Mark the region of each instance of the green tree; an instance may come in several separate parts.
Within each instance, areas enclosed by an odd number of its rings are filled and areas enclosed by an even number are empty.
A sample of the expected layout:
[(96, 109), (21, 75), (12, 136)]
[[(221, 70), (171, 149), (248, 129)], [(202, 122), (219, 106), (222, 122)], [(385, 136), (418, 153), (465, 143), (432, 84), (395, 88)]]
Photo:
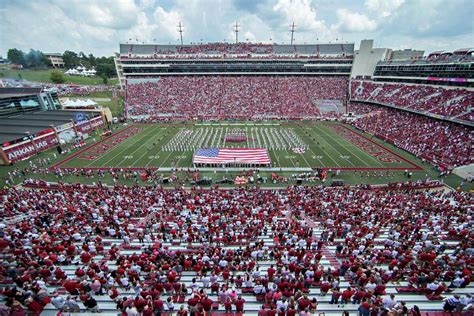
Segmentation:
[(78, 56), (75, 52), (69, 51), (68, 50), (63, 53), (63, 59), (66, 68), (73, 68), (77, 67), (80, 63), (79, 57)]
[(44, 67), (45, 63), (44, 62), (45, 58), (44, 54), (40, 51), (38, 50), (30, 49), (29, 53), (25, 56), (26, 59), (26, 63), (27, 67), (31, 68)]
[(9, 49), (7, 53), (7, 57), (10, 62), (14, 64), (20, 64), (24, 66), (26, 66), (26, 64), (25, 53), (19, 49), (13, 48), (14, 49)]
[(50, 79), (53, 83), (64, 83), (65, 81), (65, 79), (63, 73), (60, 71), (56, 70), (51, 72)]
[(93, 54), (89, 54), (87, 59), (91, 66), (96, 66), (96, 56), (95, 58)]
[(116, 74), (115, 64), (105, 63), (99, 63), (96, 68), (97, 74), (99, 77), (105, 76), (109, 78), (114, 77)]
[(101, 77), (103, 81), (103, 82), (106, 86), (108, 83), (108, 77), (106, 75), (102, 75)]

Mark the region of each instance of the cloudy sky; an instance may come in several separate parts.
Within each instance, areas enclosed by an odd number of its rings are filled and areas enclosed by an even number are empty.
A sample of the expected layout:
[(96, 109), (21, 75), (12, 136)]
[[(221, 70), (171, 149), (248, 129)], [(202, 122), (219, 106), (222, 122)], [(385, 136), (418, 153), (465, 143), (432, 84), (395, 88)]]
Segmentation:
[(177, 25), (181, 21), (184, 26), (184, 42), (211, 41), (234, 41), (233, 24), (237, 19), (241, 26), (240, 39), (262, 42), (288, 43), (290, 39), (289, 26), (294, 20), (297, 27), (294, 41), (301, 43), (338, 41), (359, 43), (361, 39), (374, 38), (376, 47), (403, 48), (414, 48), (429, 51), (441, 49), (451, 50), (466, 47), (474, 47), (474, 0), (174, 0), (0, 0), (0, 55), (6, 56), (6, 51), (13, 47), (28, 51), (31, 47), (46, 52), (81, 51), (98, 55), (110, 55), (117, 51), (119, 42), (135, 41), (151, 43), (178, 43)]

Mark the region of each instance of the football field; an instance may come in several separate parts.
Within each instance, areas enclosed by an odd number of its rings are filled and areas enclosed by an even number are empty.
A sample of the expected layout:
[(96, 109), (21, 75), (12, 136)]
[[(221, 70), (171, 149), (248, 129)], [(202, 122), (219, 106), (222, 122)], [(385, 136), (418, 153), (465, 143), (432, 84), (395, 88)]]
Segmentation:
[(200, 148), (266, 148), (271, 161), (269, 168), (276, 168), (288, 170), (307, 170), (314, 168), (349, 170), (422, 170), (419, 166), (411, 161), (406, 155), (401, 155), (382, 143), (343, 124), (335, 122), (264, 122), (234, 123), (223, 122), (219, 123), (171, 124), (135, 124), (129, 125), (100, 140), (72, 154), (52, 167), (66, 169), (81, 168), (94, 170), (116, 168), (149, 169), (193, 168), (193, 154)]

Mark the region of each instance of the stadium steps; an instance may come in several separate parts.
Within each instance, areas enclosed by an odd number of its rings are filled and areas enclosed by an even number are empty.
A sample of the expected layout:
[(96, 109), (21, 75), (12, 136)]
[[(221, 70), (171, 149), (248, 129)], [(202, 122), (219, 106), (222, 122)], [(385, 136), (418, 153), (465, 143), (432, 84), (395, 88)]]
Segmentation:
[[(391, 283), (387, 284), (386, 295), (395, 294), (397, 300), (406, 301), (408, 306), (418, 305), (422, 311), (437, 311), (442, 310), (443, 301), (429, 301), (424, 295), (408, 293), (398, 293), (395, 288), (409, 286), (407, 281), (396, 284)], [(112, 243), (118, 245), (121, 254), (141, 254), (143, 247), (152, 246), (152, 242), (140, 244), (136, 238), (131, 238), (130, 245), (125, 245), (122, 239), (108, 238), (103, 238), (104, 253), (93, 257), (93, 262), (105, 262), (110, 269), (116, 269), (115, 261), (108, 259), (107, 251), (111, 248)], [(343, 310), (347, 310), (352, 316), (357, 314), (358, 304), (348, 304), (343, 307), (329, 304), (330, 295), (320, 296), (320, 291), (318, 287), (311, 287), (309, 297), (316, 297), (318, 301), (318, 312), (324, 312), (326, 316), (340, 315)], [(116, 305), (108, 295), (94, 295), (102, 315), (117, 315), (121, 314), (116, 309)], [(345, 240), (337, 238), (333, 244), (325, 245), (321, 262), (325, 270), (334, 265), (336, 244)], [(257, 301), (253, 294), (242, 294), (242, 297), (246, 300), (245, 307), (246, 315), (256, 315), (261, 308), (262, 303)], [(189, 286), (193, 278), (197, 278), (197, 284), (202, 284), (194, 271), (183, 271), (180, 281)], [(77, 255), (76, 259), (77, 263), (61, 267), (67, 275), (73, 277), (76, 269), (82, 266)], [(276, 261), (265, 259), (257, 261), (260, 272), (264, 275), (270, 265), (276, 266)], [(177, 245), (171, 242), (167, 242), (162, 245), (170, 250), (188, 250), (188, 244), (183, 242)], [(267, 247), (274, 246), (270, 228), (267, 234), (258, 236), (255, 241), (263, 240)], [(445, 296), (455, 294), (469, 294), (474, 292), (474, 284), (462, 289), (456, 289), (449, 294), (442, 294)], [(383, 228), (374, 240), (380, 243), (384, 242), (388, 237), (388, 230)], [(56, 315), (57, 311), (53, 304), (48, 304), (41, 315)], [(323, 229), (317, 225), (313, 228), (313, 236), (319, 239)], [(126, 296), (135, 297), (133, 290), (126, 291), (119, 288), (120, 297)], [(60, 289), (60, 286), (47, 286), (48, 293), (53, 293)], [(342, 290), (350, 285), (348, 281), (342, 280), (339, 285)], [(222, 246), (226, 249), (238, 249), (240, 246)], [(453, 241), (445, 241), (449, 245), (455, 246), (458, 242)], [(244, 275), (246, 271), (237, 271), (235, 275)], [(210, 295), (212, 301), (217, 301), (217, 295)], [(87, 311), (81, 302), (79, 303), (82, 312)], [(376, 249), (383, 249), (383, 244), (376, 244)], [(199, 243), (191, 243), (193, 247), (203, 246)], [(276, 220), (287, 221), (287, 217), (281, 217)], [(83, 243), (77, 242), (76, 245), (79, 250)], [(124, 246), (136, 247), (136, 249), (124, 249)], [(377, 265), (383, 269), (387, 269), (388, 265)], [(166, 299), (170, 295), (162, 294), (162, 300)], [(175, 303), (175, 310), (178, 310), (181, 304)], [(219, 306), (218, 312), (224, 312), (223, 306)], [(452, 253), (452, 249), (447, 249), (444, 253)], [(240, 295), (242, 289), (236, 289)], [(210, 288), (205, 291), (210, 294)], [(136, 219), (137, 224), (141, 219)], [(187, 295), (186, 300), (191, 296)]]
[(463, 116), (472, 112), (473, 110), (474, 109), (470, 108), (469, 109), (459, 114), (454, 116), (453, 119), (455, 119)]
[[(317, 311), (326, 313), (329, 312), (336, 312), (340, 315), (343, 310), (347, 310), (352, 314), (356, 314), (359, 305), (350, 303), (343, 306), (342, 308), (341, 305), (319, 302), (318, 305)], [(408, 305), (414, 304), (419, 306), (421, 310), (426, 311), (437, 311), (442, 309), (442, 302), (436, 301), (428, 301), (424, 302), (418, 301), (414, 301), (412, 302), (408, 302), (407, 301)], [(256, 313), (260, 310), (263, 303), (261, 302), (246, 302), (244, 306), (246, 314), (251, 313)], [(102, 301), (98, 302), (98, 306), (101, 311), (106, 312), (112, 312), (116, 311), (116, 306), (115, 302), (111, 301), (106, 302)], [(45, 311), (58, 311), (51, 303), (45, 306)], [(83, 304), (79, 302), (79, 306), (81, 307), (81, 311), (85, 311), (86, 309)], [(188, 305), (175, 303), (175, 309), (179, 309), (179, 305)], [(225, 310), (222, 305), (219, 305), (219, 311), (223, 311)]]

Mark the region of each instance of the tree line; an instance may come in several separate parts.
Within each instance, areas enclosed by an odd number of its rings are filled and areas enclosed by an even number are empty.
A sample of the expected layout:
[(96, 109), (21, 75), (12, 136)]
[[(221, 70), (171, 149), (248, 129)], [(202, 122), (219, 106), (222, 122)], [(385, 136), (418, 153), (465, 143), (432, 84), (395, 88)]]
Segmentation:
[[(62, 55), (65, 66), (66, 69), (75, 68), (79, 66), (85, 67), (89, 69), (94, 67), (97, 72), (97, 76), (104, 78), (111, 78), (116, 76), (115, 64), (113, 56), (107, 57), (96, 57), (92, 54), (87, 55), (82, 52), (78, 53), (67, 50)], [(51, 63), (44, 53), (38, 50), (30, 49), (29, 53), (26, 53), (18, 49), (14, 48), (8, 50), (7, 59), (12, 63), (21, 65), (25, 68), (34, 69), (51, 67)]]

